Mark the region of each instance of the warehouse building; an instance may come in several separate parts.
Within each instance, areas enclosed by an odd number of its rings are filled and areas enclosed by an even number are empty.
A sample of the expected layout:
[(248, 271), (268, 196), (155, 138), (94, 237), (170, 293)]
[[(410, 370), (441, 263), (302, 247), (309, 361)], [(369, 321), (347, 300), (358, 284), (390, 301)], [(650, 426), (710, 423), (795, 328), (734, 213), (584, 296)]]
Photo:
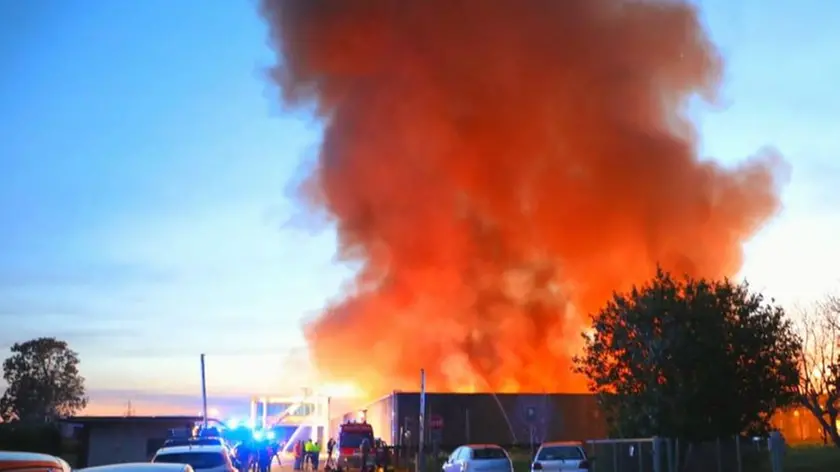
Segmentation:
[[(549, 440), (580, 440), (607, 437), (606, 423), (598, 407), (595, 396), (583, 394), (502, 394), (482, 393), (468, 394), (446, 393), (426, 393), (427, 441), (439, 444), (445, 448), (467, 443), (492, 443), (506, 445), (537, 443)], [(416, 444), (419, 430), (420, 393), (394, 392), (367, 406), (334, 419), (330, 430), (337, 431), (338, 423), (350, 421), (366, 421), (373, 426), (376, 436), (393, 445)]]

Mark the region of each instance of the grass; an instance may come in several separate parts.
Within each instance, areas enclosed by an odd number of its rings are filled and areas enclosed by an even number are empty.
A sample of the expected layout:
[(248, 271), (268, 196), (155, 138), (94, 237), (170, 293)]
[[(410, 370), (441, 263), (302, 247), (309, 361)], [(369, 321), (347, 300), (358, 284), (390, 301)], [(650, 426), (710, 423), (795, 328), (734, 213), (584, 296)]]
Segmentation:
[[(784, 458), (783, 465), (783, 472), (840, 472), (840, 448), (811, 445), (806, 446), (790, 446)], [(743, 472), (772, 472), (771, 470), (768, 451), (762, 451), (751, 457), (745, 456), (743, 462)], [(530, 472), (530, 458), (528, 454), (511, 454), (515, 472)], [(607, 467), (597, 467), (592, 470), (608, 472), (619, 472), (606, 469), (612, 469), (612, 464), (596, 464)], [(668, 471), (663, 468), (663, 472)]]
[(840, 471), (840, 448), (819, 446), (795, 446), (788, 448), (783, 464), (784, 472), (831, 472)]

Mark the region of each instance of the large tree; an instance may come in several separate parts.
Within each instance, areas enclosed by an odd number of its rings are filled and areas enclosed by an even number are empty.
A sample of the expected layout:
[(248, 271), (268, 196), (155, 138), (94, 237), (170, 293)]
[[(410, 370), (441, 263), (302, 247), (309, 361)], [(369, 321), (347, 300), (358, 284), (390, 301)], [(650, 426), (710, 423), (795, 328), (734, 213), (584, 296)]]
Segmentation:
[(800, 315), (799, 329), (802, 342), (802, 349), (799, 357), (801, 376), (799, 387), (799, 400), (816, 418), (825, 434), (836, 446), (840, 448), (840, 432), (838, 428), (840, 417), (840, 300), (835, 296), (829, 296), (808, 310), (803, 310)]
[(793, 403), (799, 378), (796, 359), (800, 343), (781, 308), (765, 301), (760, 294), (752, 293), (746, 283), (736, 284), (728, 280), (711, 280), (673, 277), (660, 269), (651, 281), (626, 293), (617, 294), (597, 313), (591, 315), (592, 329), (585, 334), (585, 348), (576, 361), (576, 370), (588, 377), (590, 390), (599, 396), (615, 434), (625, 436), (661, 436), (703, 440), (768, 428), (770, 416), (776, 409)]
[(8, 386), (0, 401), (0, 417), (15, 417), (25, 421), (47, 421), (72, 415), (87, 406), (87, 399), (85, 395), (84, 379), (78, 371), (79, 358), (77, 353), (69, 348), (66, 342), (46, 337), (15, 344), (11, 347), (12, 355), (3, 362), (3, 377)]

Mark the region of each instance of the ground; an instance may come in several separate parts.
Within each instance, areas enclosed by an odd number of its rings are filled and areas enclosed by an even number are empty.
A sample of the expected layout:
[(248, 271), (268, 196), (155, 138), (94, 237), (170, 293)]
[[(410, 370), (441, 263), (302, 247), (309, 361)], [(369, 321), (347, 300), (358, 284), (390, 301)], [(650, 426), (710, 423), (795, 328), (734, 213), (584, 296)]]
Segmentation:
[[(272, 465), (271, 472), (292, 472), (293, 470), (294, 458), (292, 454), (288, 453), (281, 456), (281, 464), (278, 464), (276, 458)], [(325, 462), (325, 457), (322, 457), (320, 461), (320, 470), (323, 470), (323, 465)]]

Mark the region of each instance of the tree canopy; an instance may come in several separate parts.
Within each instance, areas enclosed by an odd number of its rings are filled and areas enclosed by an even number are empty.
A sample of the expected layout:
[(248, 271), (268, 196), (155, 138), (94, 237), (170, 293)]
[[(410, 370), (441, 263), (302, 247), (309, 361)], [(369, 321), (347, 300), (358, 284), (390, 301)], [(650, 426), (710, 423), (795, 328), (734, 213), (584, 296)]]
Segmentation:
[(774, 410), (795, 403), (799, 375), (796, 357), (799, 350), (799, 341), (782, 309), (750, 290), (746, 283), (736, 284), (729, 280), (679, 279), (660, 269), (651, 281), (626, 293), (618, 293), (598, 312), (591, 316), (591, 331), (585, 334), (584, 351), (575, 360), (576, 370), (588, 378), (590, 390), (599, 396), (614, 434), (624, 436), (661, 436), (703, 440), (750, 431), (766, 430)]
[(16, 417), (24, 421), (44, 421), (73, 415), (87, 405), (87, 399), (85, 395), (84, 379), (78, 371), (79, 359), (77, 353), (70, 349), (66, 342), (54, 338), (44, 337), (20, 343), (15, 343), (11, 348), (12, 355), (3, 362), (3, 377), (8, 386), (0, 401), (0, 416), (7, 418)]

